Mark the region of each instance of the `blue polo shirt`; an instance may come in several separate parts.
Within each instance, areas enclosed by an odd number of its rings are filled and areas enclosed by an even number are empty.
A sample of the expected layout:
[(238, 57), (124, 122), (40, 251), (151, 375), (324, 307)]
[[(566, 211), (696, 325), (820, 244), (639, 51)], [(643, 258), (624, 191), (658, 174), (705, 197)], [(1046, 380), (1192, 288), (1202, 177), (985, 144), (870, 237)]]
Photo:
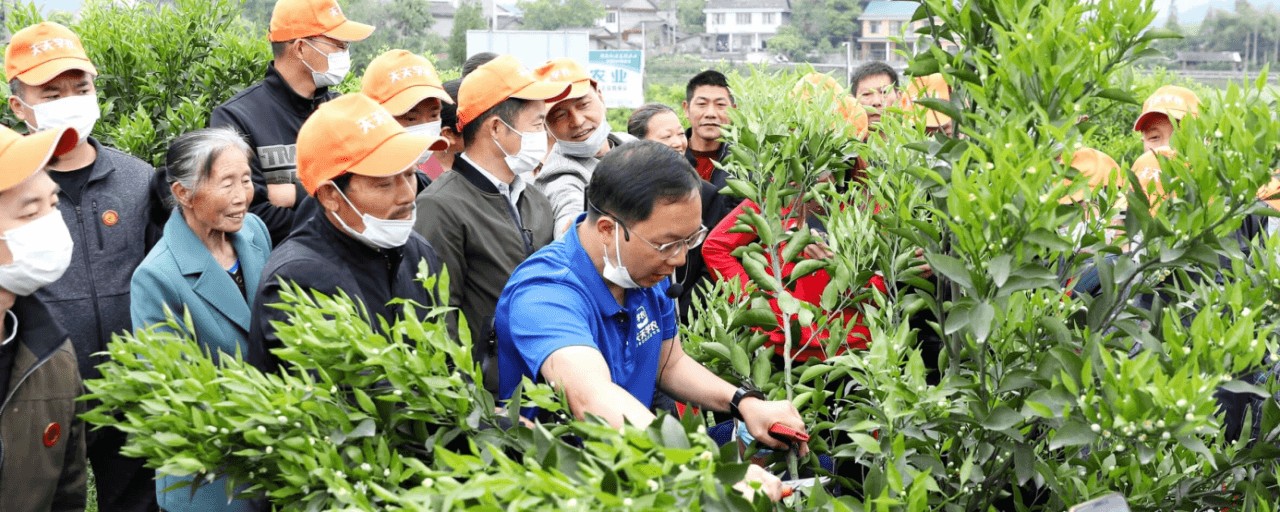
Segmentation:
[(598, 349), (609, 366), (612, 382), (624, 388), (646, 407), (650, 406), (655, 390), (658, 367), (663, 341), (675, 338), (677, 331), (674, 303), (665, 293), (669, 285), (665, 280), (655, 287), (626, 290), (624, 306), (618, 304), (578, 238), (576, 226), (586, 216), (584, 212), (561, 239), (544, 247), (525, 260), (512, 274), (498, 301), (495, 318), (500, 399), (509, 399), (524, 376), (539, 383), (541, 365), (555, 350), (572, 346), (586, 346)]

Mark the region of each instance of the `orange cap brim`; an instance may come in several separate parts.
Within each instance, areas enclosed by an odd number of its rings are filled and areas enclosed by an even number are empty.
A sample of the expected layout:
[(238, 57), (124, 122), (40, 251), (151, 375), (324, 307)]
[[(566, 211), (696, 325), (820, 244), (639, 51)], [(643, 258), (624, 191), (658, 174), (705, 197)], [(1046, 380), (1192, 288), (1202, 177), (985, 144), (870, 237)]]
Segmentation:
[(589, 80), (579, 80), (581, 81), (572, 82), (568, 93), (563, 97), (556, 100), (559, 101), (581, 98), (593, 90), (593, 83)]
[(90, 61), (76, 57), (63, 57), (45, 62), (13, 77), (28, 85), (36, 86), (45, 84), (67, 71), (74, 70), (80, 70), (94, 76), (99, 74)]
[(573, 88), (573, 84), (566, 82), (535, 81), (510, 95), (511, 98), (517, 98), (517, 99), (553, 102), (561, 100), (569, 96)]
[(59, 128), (38, 132), (18, 139), (0, 153), (0, 157), (5, 163), (6, 168), (18, 170), (18, 172), (0, 173), (0, 191), (9, 190), (46, 166), (51, 157), (63, 154), (75, 147), (79, 143), (76, 131), (70, 128)]
[(366, 24), (348, 20), (325, 33), (323, 35), (342, 41), (350, 42), (353, 41), (361, 41), (369, 37), (376, 27)]
[(443, 89), (426, 85), (417, 85), (405, 89), (394, 95), (381, 105), (394, 116), (399, 116), (404, 114), (424, 100), (430, 98), (440, 99), (443, 103), (454, 104), (452, 99)]
[(428, 151), (441, 151), (448, 148), (448, 140), (441, 137), (432, 137), (404, 132), (395, 135), (383, 143), (363, 159), (351, 166), (348, 172), (362, 176), (379, 177), (391, 176), (402, 172), (418, 161), (423, 154)]

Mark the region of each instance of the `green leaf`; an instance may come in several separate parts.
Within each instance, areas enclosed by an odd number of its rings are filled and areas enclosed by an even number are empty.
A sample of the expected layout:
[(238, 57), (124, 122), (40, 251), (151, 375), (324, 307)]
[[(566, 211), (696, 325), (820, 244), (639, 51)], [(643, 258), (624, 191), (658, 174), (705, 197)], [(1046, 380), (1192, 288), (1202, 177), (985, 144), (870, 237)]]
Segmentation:
[(1098, 435), (1092, 431), (1090, 427), (1078, 422), (1067, 422), (1060, 428), (1055, 431), (1049, 443), (1049, 449), (1054, 450), (1066, 447), (1070, 447), (1086, 445), (1095, 441)]
[(953, 257), (936, 253), (926, 252), (925, 258), (934, 271), (967, 289), (973, 289), (973, 284), (969, 270), (962, 261)]
[(1220, 388), (1231, 393), (1252, 395), (1261, 398), (1266, 398), (1270, 396), (1266, 389), (1256, 385), (1246, 382), (1242, 380), (1236, 379), (1223, 384)]
[(1123, 89), (1117, 88), (1110, 88), (1102, 90), (1098, 94), (1098, 96), (1103, 98), (1122, 103), (1137, 105), (1141, 105), (1141, 102), (1136, 99), (1131, 93)]
[(1004, 405), (1000, 405), (991, 411), (982, 422), (982, 426), (990, 430), (999, 431), (1007, 430), (1025, 419), (1020, 414)]
[(991, 259), (987, 263), (988, 270), (996, 287), (1000, 287), (1004, 285), (1009, 276), (1011, 269), (1012, 255), (1004, 254)]
[(975, 337), (979, 341), (986, 341), (990, 334), (994, 318), (995, 312), (994, 307), (987, 302), (983, 301), (978, 303), (972, 311), (970, 321), (970, 327)]
[(1184, 36), (1177, 31), (1165, 28), (1150, 28), (1143, 33), (1137, 40), (1139, 43), (1162, 39), (1182, 39)]

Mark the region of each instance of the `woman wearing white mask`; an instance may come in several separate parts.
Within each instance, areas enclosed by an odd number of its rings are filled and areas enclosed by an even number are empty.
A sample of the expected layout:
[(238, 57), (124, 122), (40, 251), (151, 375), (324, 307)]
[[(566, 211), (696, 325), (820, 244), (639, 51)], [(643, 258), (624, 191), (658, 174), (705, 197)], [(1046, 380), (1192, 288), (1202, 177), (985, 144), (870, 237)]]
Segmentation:
[[(164, 228), (164, 234), (132, 276), (131, 315), (134, 329), (145, 329), (165, 322), (169, 313), (180, 319), (189, 313), (195, 338), (214, 358), (259, 355), (263, 351), (250, 349), (247, 340), (253, 296), (272, 246), (265, 223), (247, 210), (253, 194), (249, 147), (235, 131), (224, 128), (211, 128), (184, 134), (173, 141), (168, 150), (165, 171), (176, 205)], [(260, 508), (251, 500), (230, 500), (223, 479), (207, 483), (193, 493), (189, 488), (163, 491), (187, 478), (157, 475), (155, 487), (160, 507), (168, 511), (252, 511)], [(262, 368), (261, 359), (249, 361)]]
[(613, 133), (606, 117), (606, 107), (596, 82), (577, 62), (569, 58), (557, 58), (547, 62), (535, 72), (541, 79), (572, 82), (570, 94), (551, 106), (546, 116), (546, 126), (555, 144), (535, 180), (553, 204), (556, 236), (562, 236), (569, 228), (575, 218), (584, 211), (584, 190), (597, 163), (611, 148), (636, 139), (625, 133)]
[[(371, 61), (363, 76), (361, 93), (382, 105), (408, 132), (426, 135), (433, 138), (440, 137), (442, 133), (441, 111), (444, 103), (453, 104), (453, 99), (447, 94), (433, 65), (429, 60), (406, 50), (389, 50)], [(436, 171), (431, 174), (439, 176), (441, 168), (440, 162), (433, 157), (433, 153), (425, 153), (418, 163), (418, 174), (419, 192), (430, 184), (432, 177), (426, 172), (428, 168)]]

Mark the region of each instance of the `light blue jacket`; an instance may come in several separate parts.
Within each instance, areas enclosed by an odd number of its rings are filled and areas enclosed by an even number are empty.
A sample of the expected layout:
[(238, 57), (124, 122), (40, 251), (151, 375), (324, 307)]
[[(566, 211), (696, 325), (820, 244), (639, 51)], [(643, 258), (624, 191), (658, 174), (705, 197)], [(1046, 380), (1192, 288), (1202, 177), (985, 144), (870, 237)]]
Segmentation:
[[(138, 329), (164, 322), (166, 305), (181, 320), (184, 309), (190, 313), (197, 341), (216, 358), (222, 353), (247, 355), (251, 353), (246, 342), (251, 321), (252, 299), (271, 249), (270, 237), (264, 223), (253, 214), (246, 214), (242, 230), (229, 236), (239, 260), (249, 298), (242, 294), (226, 270), (220, 265), (188, 226), (180, 210), (175, 209), (166, 223), (162, 237), (134, 273), (131, 282), (131, 313), (133, 328)], [(255, 502), (237, 499), (228, 504), (224, 481), (220, 479), (200, 487), (193, 498), (189, 488), (184, 487), (165, 493), (160, 491), (184, 479), (157, 474), (156, 488), (159, 505), (169, 512), (192, 511), (251, 512), (260, 509)]]

